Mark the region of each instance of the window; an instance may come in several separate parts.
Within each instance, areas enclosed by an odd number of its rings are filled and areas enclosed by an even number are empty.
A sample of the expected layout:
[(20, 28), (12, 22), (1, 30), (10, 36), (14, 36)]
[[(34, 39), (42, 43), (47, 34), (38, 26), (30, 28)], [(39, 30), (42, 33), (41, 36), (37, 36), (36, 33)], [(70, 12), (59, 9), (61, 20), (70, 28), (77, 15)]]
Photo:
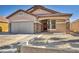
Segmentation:
[(47, 24), (48, 29), (50, 29), (50, 21), (48, 21)]
[(56, 20), (51, 20), (51, 23), (52, 29), (56, 29)]
[(47, 25), (48, 23), (48, 29), (56, 29), (56, 20), (48, 20)]

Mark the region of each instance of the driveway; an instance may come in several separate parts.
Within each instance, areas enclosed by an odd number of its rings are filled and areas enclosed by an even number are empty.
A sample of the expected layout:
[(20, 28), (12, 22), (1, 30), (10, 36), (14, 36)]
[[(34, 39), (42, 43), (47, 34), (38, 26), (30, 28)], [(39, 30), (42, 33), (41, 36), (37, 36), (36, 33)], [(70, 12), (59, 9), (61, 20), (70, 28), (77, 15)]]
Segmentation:
[(33, 35), (25, 34), (18, 34), (16, 35), (0, 35), (0, 46), (8, 45), (22, 41), (27, 40), (28, 40), (28, 39), (33, 37)]
[(39, 34), (18, 34), (8, 35), (10, 34), (6, 35), (8, 34), (4, 35), (0, 35), (0, 46), (8, 45), (11, 44), (19, 42), (25, 42), (30, 41), (28, 40), (35, 38), (33, 37), (38, 37), (39, 39), (39, 37), (47, 39), (54, 37), (61, 38), (67, 38), (64, 40), (70, 40), (79, 39), (79, 37), (73, 36), (69, 34), (56, 33), (50, 34), (52, 33), (41, 33)]

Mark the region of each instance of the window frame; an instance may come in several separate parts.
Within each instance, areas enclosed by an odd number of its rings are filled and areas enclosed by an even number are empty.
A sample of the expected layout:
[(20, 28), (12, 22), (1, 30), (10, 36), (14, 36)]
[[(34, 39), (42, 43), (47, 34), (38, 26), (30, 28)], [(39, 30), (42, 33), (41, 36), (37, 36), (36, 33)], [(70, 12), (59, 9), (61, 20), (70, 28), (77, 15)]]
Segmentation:
[[(47, 23), (47, 28), (50, 29), (56, 29), (56, 20), (48, 20)], [(53, 21), (53, 22), (52, 23), (52, 21)], [(54, 27), (53, 28), (53, 26), (54, 26)]]
[(56, 29), (56, 20), (51, 20), (51, 27), (52, 29)]

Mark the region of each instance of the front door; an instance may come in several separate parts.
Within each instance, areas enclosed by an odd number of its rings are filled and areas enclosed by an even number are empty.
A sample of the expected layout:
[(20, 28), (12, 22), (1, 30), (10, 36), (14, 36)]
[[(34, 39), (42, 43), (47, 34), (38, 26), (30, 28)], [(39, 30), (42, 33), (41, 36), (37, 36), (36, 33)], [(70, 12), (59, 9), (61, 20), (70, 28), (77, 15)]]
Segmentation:
[(45, 23), (43, 23), (43, 31), (47, 31), (47, 22)]
[(45, 31), (47, 31), (47, 20), (43, 20), (41, 21), (42, 25), (42, 29), (43, 33)]

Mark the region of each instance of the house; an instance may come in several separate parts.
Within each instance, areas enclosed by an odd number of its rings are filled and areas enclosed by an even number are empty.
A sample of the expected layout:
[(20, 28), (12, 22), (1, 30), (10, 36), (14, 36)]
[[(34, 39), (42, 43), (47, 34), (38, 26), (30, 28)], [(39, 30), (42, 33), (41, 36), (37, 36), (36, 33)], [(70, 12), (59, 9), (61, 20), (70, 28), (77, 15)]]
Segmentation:
[(46, 32), (52, 32), (65, 33), (69, 33), (70, 29), (70, 23), (69, 18), (73, 15), (71, 14), (63, 13), (53, 10), (47, 8), (43, 6), (37, 5), (34, 6), (27, 10), (26, 11), (22, 10), (18, 10), (7, 17), (8, 20), (9, 18), (10, 26), (10, 32), (13, 33), (31, 33)]
[(76, 20), (71, 23), (70, 30), (73, 32), (79, 32), (79, 19), (77, 20)]
[(8, 20), (4, 17), (0, 16), (0, 32), (8, 32)]

